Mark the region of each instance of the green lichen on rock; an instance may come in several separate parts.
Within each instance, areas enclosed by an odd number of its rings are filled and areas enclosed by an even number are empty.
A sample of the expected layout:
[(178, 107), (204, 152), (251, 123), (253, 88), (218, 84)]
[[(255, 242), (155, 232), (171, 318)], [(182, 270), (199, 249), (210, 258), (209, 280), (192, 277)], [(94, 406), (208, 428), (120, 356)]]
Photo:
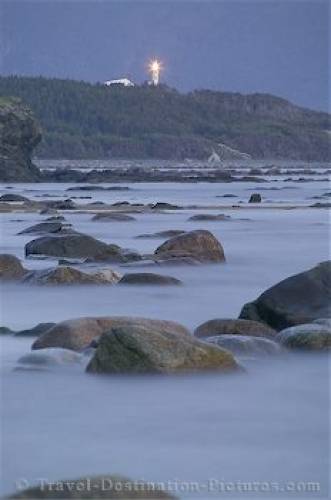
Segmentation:
[(41, 140), (41, 131), (30, 109), (18, 99), (0, 97), (0, 182), (32, 182), (40, 180), (41, 174), (38, 168), (31, 162), (31, 155), (33, 150)]

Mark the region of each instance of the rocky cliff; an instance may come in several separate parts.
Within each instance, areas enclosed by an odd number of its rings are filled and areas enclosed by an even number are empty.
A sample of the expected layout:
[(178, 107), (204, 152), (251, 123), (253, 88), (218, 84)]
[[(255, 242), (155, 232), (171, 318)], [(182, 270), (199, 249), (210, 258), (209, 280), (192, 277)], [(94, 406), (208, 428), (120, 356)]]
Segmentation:
[(32, 114), (31, 110), (18, 99), (14, 98), (6, 98), (0, 97), (0, 181), (5, 182), (23, 182), (38, 181), (41, 176), (39, 169), (31, 162), (31, 155), (34, 148), (41, 139), (41, 134), (40, 129)]

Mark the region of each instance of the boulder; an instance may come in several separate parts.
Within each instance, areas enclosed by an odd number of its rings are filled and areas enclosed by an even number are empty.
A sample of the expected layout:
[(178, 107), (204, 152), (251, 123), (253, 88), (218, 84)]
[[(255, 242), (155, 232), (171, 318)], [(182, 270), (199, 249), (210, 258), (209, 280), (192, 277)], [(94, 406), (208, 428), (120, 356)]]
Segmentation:
[(290, 349), (297, 349), (313, 351), (325, 351), (331, 349), (331, 329), (329, 325), (320, 324), (315, 322), (315, 323), (306, 324), (290, 327), (283, 330), (279, 333), (276, 339), (284, 346)]
[(245, 304), (240, 314), (240, 318), (254, 320), (266, 323), (277, 330), (281, 330), (288, 327), (311, 322), (316, 319), (331, 316), (331, 261), (326, 261), (307, 271), (292, 276), (284, 280), (270, 288), (263, 293), (253, 302)]
[(20, 260), (16, 256), (9, 254), (0, 254), (0, 280), (18, 280), (24, 277), (28, 271), (23, 267)]
[(185, 335), (179, 335), (173, 331), (161, 331), (154, 327), (128, 324), (119, 326), (114, 326), (102, 335), (95, 353), (87, 367), (87, 371), (92, 373), (127, 374), (157, 373), (161, 374), (180, 373), (199, 371), (224, 371), (235, 370), (238, 366), (233, 356), (227, 351)]
[(69, 234), (62, 236), (46, 236), (33, 240), (26, 244), (25, 249), (26, 256), (33, 255), (42, 255), (69, 258), (86, 258), (92, 261), (126, 262), (130, 260), (130, 255), (125, 255), (120, 247), (116, 245), (109, 245), (90, 236), (77, 233), (75, 234)]
[(128, 273), (123, 276), (119, 282), (120, 285), (163, 285), (161, 286), (170, 285), (181, 285), (182, 283), (180, 280), (172, 277), (153, 273)]
[(207, 221), (226, 221), (231, 219), (231, 217), (224, 214), (198, 214), (192, 216), (187, 220), (190, 221), (202, 222)]
[(92, 340), (96, 339), (105, 332), (110, 330), (114, 326), (133, 325), (139, 327), (145, 327), (159, 331), (171, 332), (189, 336), (190, 332), (183, 326), (178, 323), (171, 321), (150, 319), (135, 317), (126, 317), (115, 316), (111, 317), (101, 317), (83, 318), (68, 320), (57, 324), (47, 332), (39, 337), (33, 344), (32, 349), (42, 349), (48, 347), (61, 347), (78, 351), (89, 346)]
[(110, 269), (93, 273), (87, 273), (77, 269), (67, 266), (57, 266), (59, 267), (38, 271), (33, 271), (27, 274), (23, 281), (31, 284), (44, 285), (96, 285), (115, 284), (120, 280), (121, 276)]
[(204, 338), (206, 342), (215, 344), (223, 348), (228, 350), (234, 354), (243, 356), (244, 355), (252, 356), (259, 355), (272, 355), (280, 353), (282, 349), (279, 344), (270, 339), (253, 336), (224, 334), (226, 335), (220, 335)]
[(225, 262), (225, 257), (223, 248), (220, 242), (216, 239), (212, 233), (206, 230), (194, 230), (172, 238), (171, 238), (158, 247), (155, 251), (155, 257), (162, 259), (168, 259), (186, 257), (192, 258), (202, 263), (208, 263)]
[(129, 215), (121, 213), (108, 212), (102, 212), (104, 213), (99, 213), (93, 216), (91, 220), (93, 221), (108, 222), (127, 222), (133, 221), (137, 220), (133, 217)]
[(19, 235), (26, 234), (30, 234), (36, 233), (34, 234), (53, 233), (57, 233), (61, 231), (63, 227), (62, 223), (60, 222), (42, 222), (25, 229), (18, 233)]
[(277, 333), (274, 329), (263, 323), (255, 321), (242, 319), (217, 319), (213, 319), (206, 322), (197, 327), (194, 332), (194, 336), (199, 337), (209, 337), (221, 335), (239, 335), (261, 337), (275, 337)]
[(51, 329), (56, 323), (51, 322), (47, 322), (45, 323), (40, 323), (33, 327), (29, 329), (22, 330), (15, 332), (15, 336), (30, 337), (37, 337)]
[(134, 238), (140, 239), (139, 238), (143, 239), (166, 238), (171, 238), (179, 235), (185, 233), (185, 231), (183, 230), (164, 230), (166, 231), (155, 232), (157, 233), (143, 234), (139, 235)]
[(254, 193), (250, 196), (249, 203), (261, 203), (262, 199), (261, 195), (258, 193)]
[(157, 483), (147, 482), (145, 485), (141, 480), (137, 481), (133, 481), (125, 477), (114, 475), (106, 475), (102, 476), (96, 476), (84, 477), (79, 479), (69, 480), (54, 481), (47, 483), (47, 481), (40, 481), (41, 484), (18, 492), (8, 497), (12, 499), (58, 499), (67, 500), (71, 499), (82, 500), (99, 500), (103, 499), (107, 500), (114, 499), (130, 500), (135, 499), (145, 500), (168, 499), (175, 499), (175, 497), (158, 487)]

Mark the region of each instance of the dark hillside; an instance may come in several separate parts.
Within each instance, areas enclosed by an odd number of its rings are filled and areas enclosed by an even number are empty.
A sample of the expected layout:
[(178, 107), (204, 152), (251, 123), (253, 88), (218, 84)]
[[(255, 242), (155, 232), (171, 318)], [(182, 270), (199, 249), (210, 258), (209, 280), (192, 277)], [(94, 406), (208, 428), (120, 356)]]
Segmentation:
[(110, 157), (143, 158), (207, 158), (213, 150), (220, 151), (219, 142), (256, 158), (276, 158), (318, 160), (330, 160), (330, 141), (328, 131), (330, 127), (330, 115), (297, 107), (285, 100), (274, 96), (263, 94), (242, 95), (237, 93), (219, 92), (204, 90), (183, 94), (163, 86), (156, 88), (138, 86), (131, 88), (113, 87), (77, 81), (26, 77), (0, 77), (0, 96), (17, 96), (31, 106), (43, 129), (43, 139), (37, 151), (39, 157), (96, 158)]

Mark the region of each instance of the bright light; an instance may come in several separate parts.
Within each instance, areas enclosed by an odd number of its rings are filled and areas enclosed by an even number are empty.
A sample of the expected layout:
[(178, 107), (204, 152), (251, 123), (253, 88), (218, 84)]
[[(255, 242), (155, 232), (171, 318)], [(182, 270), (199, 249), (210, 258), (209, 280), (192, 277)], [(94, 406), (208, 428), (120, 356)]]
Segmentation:
[(149, 64), (149, 71), (151, 75), (151, 83), (155, 86), (157, 86), (159, 83), (160, 77), (160, 73), (163, 68), (161, 62), (156, 59), (154, 60), (152, 60)]
[(156, 59), (154, 62), (153, 60), (151, 64), (150, 65), (150, 69), (153, 71), (158, 71), (160, 68), (160, 64)]

